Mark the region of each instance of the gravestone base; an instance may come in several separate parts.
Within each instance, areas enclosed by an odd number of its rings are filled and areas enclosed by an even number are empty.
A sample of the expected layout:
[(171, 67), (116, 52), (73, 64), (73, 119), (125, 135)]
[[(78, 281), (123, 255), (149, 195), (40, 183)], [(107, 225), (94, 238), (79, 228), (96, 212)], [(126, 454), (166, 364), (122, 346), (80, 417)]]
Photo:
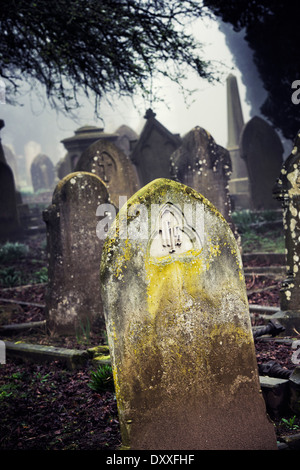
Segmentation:
[(299, 331), (300, 333), (300, 310), (296, 311), (297, 310), (290, 310), (284, 311), (280, 310), (273, 315), (269, 318), (277, 320), (283, 325), (285, 329), (284, 334), (286, 336), (291, 336), (296, 334), (295, 330)]
[[(174, 401), (169, 408), (163, 405), (154, 410), (146, 410), (132, 422), (130, 430), (130, 442), (125, 441), (123, 433), (123, 442), (128, 450), (247, 450), (276, 450), (276, 440), (270, 429), (272, 425), (271, 420), (266, 420), (265, 403), (261, 395), (259, 398), (260, 402), (260, 411), (258, 402), (250, 402), (254, 392), (247, 390), (248, 386), (243, 383), (233, 403), (220, 400), (219, 405), (207, 402), (207, 406), (200, 406), (195, 401), (195, 397), (186, 397), (179, 402)], [(249, 422), (256, 423), (249, 428)]]

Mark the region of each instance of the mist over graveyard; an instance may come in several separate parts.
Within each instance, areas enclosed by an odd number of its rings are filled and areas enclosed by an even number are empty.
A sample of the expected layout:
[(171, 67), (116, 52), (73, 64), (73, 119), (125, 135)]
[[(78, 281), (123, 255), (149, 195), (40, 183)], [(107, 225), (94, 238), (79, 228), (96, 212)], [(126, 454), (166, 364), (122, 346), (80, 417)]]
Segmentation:
[[(231, 72), (237, 77), (243, 116), (245, 121), (254, 116), (265, 118), (262, 114), (260, 108), (267, 94), (253, 60), (253, 53), (244, 38), (245, 32), (235, 32), (230, 24), (217, 20), (208, 20), (206, 24), (195, 27), (195, 33), (205, 40), (208, 59), (212, 57), (223, 72), (220, 83), (209, 84), (192, 74), (186, 81), (185, 86), (193, 90), (193, 94), (185, 99), (179, 88), (166, 80), (155, 84), (153, 88), (158, 90), (158, 95), (164, 99), (163, 103), (154, 100), (153, 108), (158, 118), (171, 132), (182, 136), (195, 126), (200, 126), (208, 130), (220, 145), (228, 146), (228, 132), (226, 92), (226, 78)], [(93, 104), (82, 95), (78, 111), (69, 115), (61, 109), (54, 109), (49, 105), (43, 89), (39, 84), (35, 84), (33, 91), (24, 83), (24, 90), (18, 104), (14, 106), (6, 104), (1, 107), (2, 117), (7, 124), (2, 131), (2, 144), (15, 154), (21, 173), (26, 166), (25, 161), (32, 161), (40, 153), (47, 155), (55, 166), (65, 156), (66, 150), (61, 141), (69, 137), (82, 126), (89, 125), (101, 128), (106, 132), (114, 134), (121, 125), (126, 125), (139, 135), (144, 125), (144, 113), (153, 104), (140, 96), (124, 99), (110, 98), (110, 103), (102, 101), (100, 117), (95, 116)], [(284, 147), (284, 159), (288, 156), (292, 143), (279, 130), (278, 134)], [(32, 188), (32, 183), (28, 171), (21, 184), (25, 187)]]

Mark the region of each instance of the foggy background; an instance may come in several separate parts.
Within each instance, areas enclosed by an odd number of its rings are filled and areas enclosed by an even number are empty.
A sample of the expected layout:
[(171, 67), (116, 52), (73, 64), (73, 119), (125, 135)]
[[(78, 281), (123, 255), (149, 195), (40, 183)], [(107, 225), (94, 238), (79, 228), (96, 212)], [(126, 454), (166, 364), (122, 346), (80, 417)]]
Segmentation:
[[(167, 79), (153, 83), (153, 95), (159, 93), (160, 98), (165, 98), (165, 103), (148, 102), (139, 97), (113, 100), (113, 107), (104, 102), (99, 111), (104, 122), (94, 116), (94, 104), (83, 97), (81, 107), (72, 115), (66, 115), (53, 109), (48, 105), (46, 97), (41, 88), (37, 89), (37, 94), (28, 94), (21, 99), (23, 106), (13, 106), (6, 104), (0, 104), (0, 116), (5, 122), (5, 128), (1, 131), (2, 143), (10, 147), (17, 156), (23, 155), (28, 159), (32, 159), (39, 153), (47, 154), (55, 165), (66, 154), (66, 150), (60, 140), (73, 136), (76, 129), (84, 125), (91, 125), (104, 128), (105, 132), (114, 133), (120, 125), (126, 124), (139, 134), (145, 124), (144, 113), (150, 106), (156, 114), (156, 118), (170, 131), (183, 136), (195, 126), (200, 126), (208, 130), (219, 145), (227, 147), (227, 118), (226, 77), (232, 72), (237, 78), (243, 114), (245, 124), (254, 115), (261, 115), (259, 108), (265, 98), (266, 94), (252, 59), (252, 52), (243, 38), (244, 34), (234, 32), (231, 26), (215, 20), (202, 19), (193, 25), (193, 30), (196, 36), (203, 44), (203, 57), (215, 62), (217, 70), (222, 72), (221, 83), (211, 84), (192, 73), (183, 85), (196, 91), (185, 100), (178, 86)], [(285, 148), (284, 159), (289, 154), (291, 143), (284, 140), (280, 134), (279, 135)]]

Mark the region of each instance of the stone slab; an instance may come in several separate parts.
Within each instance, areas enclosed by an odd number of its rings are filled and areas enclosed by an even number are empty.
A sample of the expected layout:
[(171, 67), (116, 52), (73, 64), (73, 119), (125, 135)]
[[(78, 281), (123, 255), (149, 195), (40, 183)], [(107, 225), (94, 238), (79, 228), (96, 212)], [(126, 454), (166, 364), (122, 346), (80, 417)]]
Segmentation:
[(17, 343), (5, 341), (6, 351), (6, 357), (8, 358), (12, 357), (21, 359), (25, 361), (29, 361), (41, 363), (55, 361), (63, 361), (69, 369), (74, 369), (88, 360), (89, 356), (87, 352), (79, 350), (62, 348), (57, 347), (33, 344), (25, 343)]
[(267, 410), (271, 417), (275, 417), (284, 416), (288, 409), (287, 401), (288, 397), (288, 393), (289, 381), (285, 379), (282, 379), (265, 376), (260, 376), (260, 384), (263, 396), (266, 403)]
[(19, 333), (26, 330), (26, 331), (31, 330), (36, 330), (45, 329), (46, 327), (46, 320), (41, 321), (33, 322), (28, 322), (15, 324), (1, 325), (0, 328), (0, 333), (6, 335), (17, 333)]

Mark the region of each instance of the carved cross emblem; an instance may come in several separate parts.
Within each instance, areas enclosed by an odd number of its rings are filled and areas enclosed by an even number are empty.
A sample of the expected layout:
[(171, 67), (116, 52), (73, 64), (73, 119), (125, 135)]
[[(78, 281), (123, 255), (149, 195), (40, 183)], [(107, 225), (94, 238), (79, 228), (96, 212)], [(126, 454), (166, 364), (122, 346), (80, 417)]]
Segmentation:
[(98, 157), (97, 155), (97, 161), (96, 159), (99, 169), (97, 173), (100, 178), (106, 183), (108, 183), (111, 181), (115, 167), (114, 166), (114, 162), (110, 155), (106, 152), (102, 152)]
[(182, 231), (180, 227), (176, 218), (168, 209), (162, 214), (161, 223), (161, 227), (159, 231), (161, 238), (162, 245), (164, 248), (168, 248), (169, 253), (173, 253), (176, 251), (176, 247), (180, 247), (182, 242), (181, 235)]
[[(158, 212), (154, 223), (151, 237), (149, 243), (149, 255), (157, 259), (171, 255), (176, 256), (187, 253), (191, 250), (200, 250), (203, 244), (201, 240), (203, 240), (204, 220), (203, 221), (204, 214), (203, 210), (199, 210), (195, 215), (198, 222), (197, 230), (190, 224), (192, 215), (189, 210), (188, 206), (186, 217), (181, 209), (170, 203), (166, 203)], [(185, 218), (188, 217), (189, 221)]]

